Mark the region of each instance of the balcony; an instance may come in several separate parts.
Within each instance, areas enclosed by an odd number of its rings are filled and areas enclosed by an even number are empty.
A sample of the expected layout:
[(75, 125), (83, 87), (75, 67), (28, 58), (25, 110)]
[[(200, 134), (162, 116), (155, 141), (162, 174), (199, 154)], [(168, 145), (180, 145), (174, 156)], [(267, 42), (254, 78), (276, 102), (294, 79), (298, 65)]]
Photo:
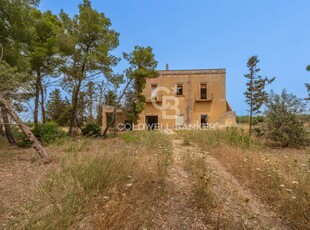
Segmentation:
[(198, 96), (196, 93), (195, 97), (195, 101), (198, 102), (209, 102), (213, 101), (214, 97), (214, 95), (212, 94), (207, 94), (207, 97), (203, 99), (201, 97), (198, 93)]
[(146, 103), (161, 103), (162, 101), (162, 95), (158, 95), (154, 98), (151, 98), (151, 96), (146, 97)]

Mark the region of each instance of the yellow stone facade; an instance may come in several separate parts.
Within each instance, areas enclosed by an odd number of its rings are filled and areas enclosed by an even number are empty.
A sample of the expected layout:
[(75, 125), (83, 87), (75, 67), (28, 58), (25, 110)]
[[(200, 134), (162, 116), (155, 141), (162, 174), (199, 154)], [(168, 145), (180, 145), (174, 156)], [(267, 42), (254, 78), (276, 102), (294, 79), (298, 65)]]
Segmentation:
[(140, 115), (139, 123), (146, 124), (157, 121), (160, 126), (172, 129), (181, 126), (201, 124), (205, 119), (205, 122), (210, 124), (233, 125), (235, 122), (235, 113), (233, 113), (226, 99), (226, 69), (210, 69), (206, 70), (173, 70), (159, 71), (160, 75), (158, 78), (154, 78), (148, 79), (143, 93), (146, 98), (146, 102), (144, 111)]
[[(140, 116), (139, 123), (131, 128), (138, 130), (152, 128), (154, 128), (155, 123), (157, 128), (172, 129), (191, 126), (201, 127), (201, 124), (214, 124), (219, 127), (235, 125), (236, 121), (236, 116), (229, 105), (226, 99), (226, 69), (208, 69), (206, 70), (171, 70), (159, 71), (160, 76), (156, 78), (152, 78), (148, 79), (143, 93), (146, 99), (145, 107)], [(112, 106), (104, 106), (103, 111), (102, 128), (106, 128), (107, 114), (114, 112)], [(116, 125), (120, 124), (123, 128), (126, 123), (126, 117), (124, 112), (117, 110)]]

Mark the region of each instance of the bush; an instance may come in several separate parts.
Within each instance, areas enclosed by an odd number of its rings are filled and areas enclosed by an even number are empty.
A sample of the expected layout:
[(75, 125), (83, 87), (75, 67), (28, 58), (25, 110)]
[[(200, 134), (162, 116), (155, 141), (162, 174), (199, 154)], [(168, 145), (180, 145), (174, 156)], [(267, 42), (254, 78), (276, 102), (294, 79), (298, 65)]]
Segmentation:
[(281, 94), (282, 95), (275, 94), (272, 92), (266, 105), (267, 109), (266, 111), (267, 119), (267, 128), (268, 132), (267, 135), (277, 146), (284, 147), (302, 148), (309, 144), (308, 134), (304, 127), (304, 123), (298, 114), (300, 114), (305, 110), (305, 105), (302, 99), (298, 98), (292, 94), (288, 94), (284, 89)]
[(222, 145), (226, 145), (237, 146), (244, 149), (248, 149), (259, 146), (259, 143), (255, 142), (249, 135), (249, 134), (242, 129), (235, 127), (227, 127), (226, 129), (220, 130), (210, 130), (206, 131), (202, 130), (193, 130), (189, 131), (185, 130), (180, 132), (183, 138), (183, 145), (189, 145), (192, 143), (196, 143), (202, 147), (213, 148)]
[(190, 146), (190, 139), (189, 135), (185, 135), (183, 142), (183, 145), (188, 146)]
[(236, 120), (238, 124), (242, 124), (249, 123), (249, 116), (237, 116)]
[[(250, 118), (247, 114), (246, 116), (237, 116), (236, 120), (238, 124), (246, 124), (250, 122)], [(252, 121), (254, 126), (255, 125), (259, 123), (261, 123), (265, 121), (265, 117), (263, 116), (253, 116)]]
[(257, 121), (260, 123), (264, 122), (265, 121), (265, 117), (263, 116), (256, 116)]
[(28, 139), (25, 134), (21, 133), (19, 137), (17, 138), (15, 138), (17, 143), (16, 143), (18, 147), (24, 148), (28, 148), (32, 146), (31, 142)]
[(227, 131), (227, 135), (228, 141), (230, 144), (239, 146), (243, 148), (249, 148), (253, 145), (252, 140), (248, 133), (245, 133), (243, 129), (239, 129), (235, 127), (230, 127), (226, 129)]
[(82, 130), (82, 134), (85, 136), (89, 136), (87, 137), (94, 136), (100, 136), (101, 134), (101, 128), (98, 124), (92, 123), (87, 123), (83, 129)]
[(47, 144), (52, 143), (58, 140), (64, 139), (66, 137), (66, 133), (60, 128), (59, 127), (57, 123), (53, 121), (52, 121), (45, 124), (40, 124), (36, 125), (32, 131), (33, 133), (38, 139), (40, 141)]

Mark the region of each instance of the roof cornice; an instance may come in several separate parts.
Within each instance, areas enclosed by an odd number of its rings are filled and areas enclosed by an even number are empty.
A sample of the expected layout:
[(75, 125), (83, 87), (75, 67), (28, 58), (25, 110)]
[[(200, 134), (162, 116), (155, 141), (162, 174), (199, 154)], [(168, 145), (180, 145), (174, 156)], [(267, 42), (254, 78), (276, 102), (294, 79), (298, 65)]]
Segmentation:
[(202, 69), (184, 70), (159, 70), (160, 75), (191, 75), (208, 74), (226, 74), (226, 69), (222, 68), (224, 69)]

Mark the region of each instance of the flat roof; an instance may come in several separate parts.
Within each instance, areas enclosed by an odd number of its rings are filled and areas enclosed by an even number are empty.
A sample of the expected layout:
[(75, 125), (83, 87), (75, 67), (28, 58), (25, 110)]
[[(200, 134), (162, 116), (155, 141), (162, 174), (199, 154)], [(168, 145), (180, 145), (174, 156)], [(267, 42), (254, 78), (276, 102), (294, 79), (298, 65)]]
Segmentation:
[(188, 74), (186, 75), (203, 74), (226, 74), (226, 69), (224, 68), (221, 68), (217, 69), (197, 69), (179, 70), (159, 70), (157, 71), (161, 74), (159, 75), (181, 75)]

